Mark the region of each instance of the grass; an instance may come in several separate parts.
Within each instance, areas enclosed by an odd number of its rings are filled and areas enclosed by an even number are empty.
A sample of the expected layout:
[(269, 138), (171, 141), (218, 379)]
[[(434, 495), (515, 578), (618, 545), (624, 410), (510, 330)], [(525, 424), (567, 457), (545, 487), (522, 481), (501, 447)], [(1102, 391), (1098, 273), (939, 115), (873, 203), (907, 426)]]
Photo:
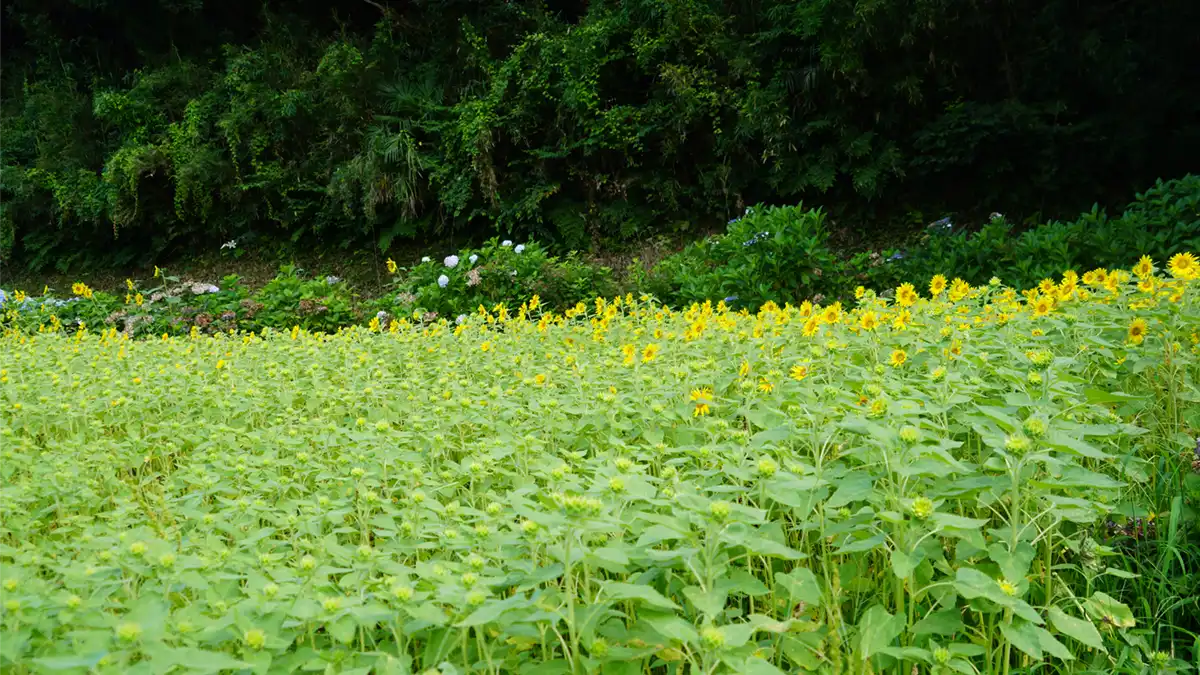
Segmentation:
[(556, 316), (530, 306), (485, 309), (460, 326), (441, 322), (311, 334), (301, 331), (127, 340), (113, 332), (28, 334), (9, 328), (0, 342), (0, 599), (3, 605), (0, 663), (6, 672), (678, 673), (1096, 673), (1187, 672), (1195, 653), (1197, 566), (1195, 435), (1200, 424), (1200, 283), (1143, 270), (1067, 277), (1025, 297), (1000, 285), (896, 291), (901, 306), (867, 291), (854, 308), (768, 305), (755, 314), (707, 304), (674, 311), (642, 298), (599, 299)]

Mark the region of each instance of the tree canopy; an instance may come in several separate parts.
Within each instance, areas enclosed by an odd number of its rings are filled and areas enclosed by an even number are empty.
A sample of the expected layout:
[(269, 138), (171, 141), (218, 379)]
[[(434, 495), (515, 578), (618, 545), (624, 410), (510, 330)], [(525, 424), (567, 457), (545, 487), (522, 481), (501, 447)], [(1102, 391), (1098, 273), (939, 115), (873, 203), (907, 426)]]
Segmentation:
[(1079, 210), (1094, 201), (1125, 201), (1137, 187), (1194, 169), (1200, 145), (1200, 90), (1195, 85), (1200, 4), (1183, 0), (1156, 3), (1002, 0), (652, 0), (549, 2), (518, 0), (360, 0), (349, 2), (242, 0), (10, 0), (3, 15), (0, 256), (30, 268), (141, 260), (241, 237), (386, 247), (398, 239), (493, 232), (530, 234), (562, 247), (583, 247), (729, 219), (750, 203), (816, 201), (857, 222), (891, 223), (931, 212), (1007, 209), (1053, 216)]

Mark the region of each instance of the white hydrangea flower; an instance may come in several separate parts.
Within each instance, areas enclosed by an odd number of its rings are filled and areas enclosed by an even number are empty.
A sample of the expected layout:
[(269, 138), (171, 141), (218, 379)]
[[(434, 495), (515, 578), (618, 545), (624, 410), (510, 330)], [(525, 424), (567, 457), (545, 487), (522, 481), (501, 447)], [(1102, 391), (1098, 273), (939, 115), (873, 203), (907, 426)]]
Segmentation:
[(431, 261), (431, 258), (428, 256), (424, 256), (421, 260), (422, 263), (426, 263)]
[(523, 252), (524, 249), (525, 251), (525, 246), (526, 245), (522, 244), (521, 245), (517, 245), (514, 249), (515, 253), (519, 254)]
[(449, 277), (443, 274), (438, 277), (437, 282), (440, 287), (445, 288), (449, 283)]
[(476, 263), (478, 259), (478, 255), (474, 254), (473, 253), (470, 257), (469, 255), (469, 261), (472, 265)]
[(459, 263), (459, 258), (455, 255), (450, 255), (444, 259), (444, 263), (445, 267), (450, 268), (455, 268)]
[(511, 247), (514, 243), (510, 240), (505, 240), (501, 242), (501, 246), (506, 247)]

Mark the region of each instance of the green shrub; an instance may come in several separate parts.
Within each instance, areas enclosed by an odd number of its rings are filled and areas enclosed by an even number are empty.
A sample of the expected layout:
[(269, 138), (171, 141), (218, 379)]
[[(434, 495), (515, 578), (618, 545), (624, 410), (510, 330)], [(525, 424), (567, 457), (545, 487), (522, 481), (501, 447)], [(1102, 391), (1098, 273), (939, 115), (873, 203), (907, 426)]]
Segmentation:
[(318, 279), (303, 279), (299, 270), (294, 265), (282, 266), (280, 274), (255, 294), (248, 304), (239, 307), (243, 323), (242, 327), (255, 330), (268, 327), (284, 329), (296, 326), (309, 331), (335, 332), (339, 328), (356, 323), (363, 315), (356, 307), (351, 291), (344, 283), (329, 277)]
[(1097, 209), (1075, 221), (1075, 229), (1080, 232), (1075, 242), (1079, 256), (1088, 260), (1090, 266), (1116, 266), (1129, 259), (1131, 255), (1149, 255), (1159, 261), (1164, 261), (1176, 253), (1200, 250), (1200, 176), (1190, 174), (1178, 179), (1166, 181), (1159, 180), (1153, 187), (1138, 195), (1119, 218), (1110, 221)]
[(1188, 175), (1180, 179), (1161, 181), (1135, 199), (1119, 217), (1111, 218), (1098, 205), (1072, 222), (1051, 221), (1015, 234), (1013, 226), (998, 214), (974, 233), (954, 227), (948, 219), (935, 223), (893, 271), (902, 278), (926, 278), (939, 273), (953, 274), (973, 283), (980, 283), (995, 275), (1012, 286), (1029, 287), (1066, 269), (1085, 270), (1121, 265), (1131, 258), (1147, 255), (1161, 264), (1176, 253), (1200, 248), (1200, 176)]
[(654, 274), (651, 290), (668, 302), (687, 302), (723, 299), (730, 305), (757, 307), (768, 300), (781, 301), (822, 295), (837, 296), (854, 285), (845, 265), (830, 247), (821, 209), (807, 210), (801, 205), (781, 207), (759, 205), (747, 209), (743, 217), (730, 221), (726, 232), (689, 245), (682, 251), (661, 261)]

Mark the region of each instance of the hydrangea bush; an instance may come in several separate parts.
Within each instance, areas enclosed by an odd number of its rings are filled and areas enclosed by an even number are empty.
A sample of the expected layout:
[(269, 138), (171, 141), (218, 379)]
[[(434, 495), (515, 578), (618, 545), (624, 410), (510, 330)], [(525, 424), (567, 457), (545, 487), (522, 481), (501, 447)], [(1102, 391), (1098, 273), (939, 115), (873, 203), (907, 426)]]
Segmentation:
[(380, 305), (381, 310), (403, 316), (411, 314), (447, 317), (473, 312), (481, 305), (489, 309), (500, 302), (515, 306), (536, 294), (550, 307), (567, 307), (579, 300), (614, 290), (608, 268), (585, 264), (575, 253), (562, 258), (549, 255), (546, 249), (535, 241), (516, 245), (510, 240), (491, 239), (477, 249), (466, 249), (441, 260), (425, 259), (413, 268), (405, 270), (388, 260), (389, 271), (394, 275), (395, 292)]

